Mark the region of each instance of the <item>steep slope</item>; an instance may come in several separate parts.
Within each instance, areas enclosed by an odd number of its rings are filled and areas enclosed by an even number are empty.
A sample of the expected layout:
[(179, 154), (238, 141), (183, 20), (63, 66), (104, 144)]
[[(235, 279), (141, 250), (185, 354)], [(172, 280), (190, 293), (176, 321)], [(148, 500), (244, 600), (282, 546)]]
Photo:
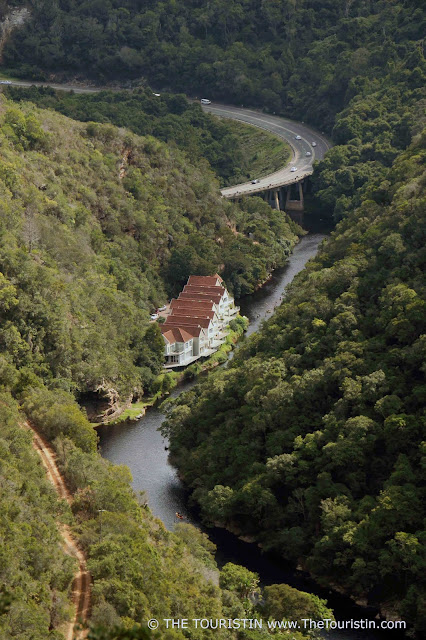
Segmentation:
[[(1, 389), (0, 400), (0, 536), (2, 541), (0, 553), (0, 591), (6, 589), (13, 597), (8, 614), (0, 616), (0, 634), (2, 638), (31, 637), (35, 640), (58, 637), (50, 629), (62, 628), (71, 614), (69, 603), (72, 580), (76, 569), (75, 563), (62, 549), (62, 539), (58, 531), (56, 519), (63, 522), (69, 520), (70, 514), (65, 503), (59, 503), (45, 476), (45, 472), (33, 448), (31, 435), (21, 427), (17, 404), (7, 392)], [(2, 379), (5, 371), (4, 362), (1, 358)]]
[(425, 134), (401, 155), (387, 174), (379, 205), (374, 187), (366, 190), (361, 204), (344, 220), (316, 258), (290, 287), (288, 298), (260, 332), (243, 347), (226, 370), (216, 374), (180, 399), (165, 428), (171, 439), (171, 453), (208, 522), (219, 522), (256, 538), (265, 546), (296, 562), (301, 558), (308, 568), (326, 583), (337, 584), (348, 592), (394, 611), (424, 628), (424, 539), (422, 506), (425, 502), (421, 471), (425, 389), (424, 369), (425, 289)]
[(60, 389), (69, 389), (78, 393), (100, 389), (122, 399), (144, 392), (162, 365), (163, 341), (157, 326), (149, 323), (149, 310), (180, 289), (190, 273), (208, 274), (221, 270), (230, 288), (238, 295), (252, 291), (273, 267), (284, 263), (296, 239), (293, 224), (258, 199), (241, 207), (222, 201), (213, 173), (201, 162), (191, 162), (185, 154), (150, 137), (142, 138), (107, 124), (81, 124), (49, 111), (40, 111), (30, 104), (15, 105), (3, 99), (0, 105), (1, 122), (0, 185), (2, 196), (0, 231), (1, 310), (0, 349), (19, 372), (15, 392), (40, 379)]
[[(152, 637), (143, 627), (152, 618), (159, 619), (161, 637), (171, 640), (220, 638), (224, 640), (255, 640), (273, 637), (266, 631), (258, 632), (226, 626), (217, 630), (201, 628), (190, 624), (187, 629), (166, 628), (163, 618), (179, 618), (236, 619), (276, 616), (308, 616), (314, 619), (333, 617), (324, 600), (279, 584), (264, 591), (266, 608), (254, 605), (250, 596), (257, 592), (256, 602), (262, 603), (258, 575), (230, 563), (219, 572), (212, 554), (214, 547), (207, 537), (189, 524), (181, 524), (173, 534), (152, 516), (143, 495), (136, 496), (131, 489), (129, 469), (110, 464), (97, 453), (93, 429), (81, 414), (71, 396), (39, 388), (25, 392), (22, 406), (36, 428), (35, 441), (46, 465), (44, 469), (32, 446), (34, 434), (22, 427), (22, 418), (16, 403), (6, 391), (2, 390), (0, 401), (0, 533), (2, 540), (0, 559), (0, 637), (5, 640), (20, 638), (62, 640), (70, 637), (69, 629), (73, 616), (69, 603), (71, 599), (71, 582), (78, 565), (63, 551), (56, 520), (61, 521), (69, 551), (79, 559), (81, 583), (74, 583), (75, 596), (82, 593), (80, 613), (87, 613), (88, 581), (85, 558), (92, 580), (90, 621), (95, 630), (88, 633), (90, 638), (141, 638)], [(276, 614), (281, 598), (289, 599), (293, 605)], [(58, 489), (60, 502), (46, 479), (46, 471)], [(1, 360), (2, 381), (7, 377), (5, 363)], [(294, 631), (296, 640), (309, 637), (302, 632)], [(84, 629), (77, 637), (86, 637), (88, 630)], [(44, 439), (56, 437), (49, 446)], [(52, 434), (52, 423), (58, 432)]]
[(168, 88), (237, 104), (251, 105), (313, 124), (331, 134), (337, 146), (351, 144), (344, 152), (340, 147), (334, 150), (327, 165), (321, 168), (314, 186), (316, 212), (320, 201), (322, 215), (334, 215), (337, 220), (344, 216), (352, 198), (357, 198), (367, 180), (379, 183), (396, 156), (410, 144), (412, 132), (422, 115), (426, 78), (423, 40), (426, 23), (421, 0), (255, 0), (184, 0), (149, 1), (110, 0), (102, 4), (77, 1), (65, 5), (55, 0), (34, 4), (31, 19), (19, 33), (15, 32), (5, 51), (5, 64), (25, 77), (90, 77), (103, 81), (148, 80), (157, 88)]
[[(87, 635), (83, 632), (75, 632), (76, 625), (86, 625), (89, 617), (91, 589), (91, 577), (87, 570), (87, 565), (84, 553), (79, 549), (78, 545), (67, 524), (62, 524), (59, 529), (63, 540), (66, 553), (77, 560), (77, 570), (74, 577), (72, 588), (72, 599), (74, 607), (73, 615), (64, 634), (67, 640), (79, 640)], [(40, 457), (48, 479), (54, 488), (59, 500), (65, 500), (71, 507), (72, 498), (60, 473), (57, 466), (54, 453), (49, 445), (40, 436), (34, 427), (27, 422), (22, 425), (32, 433), (33, 445)]]
[[(424, 137), (418, 137), (406, 153), (413, 135), (421, 133), (424, 101), (424, 14), (420, 0), (307, 0), (303, 2), (264, 0), (134, 2), (125, 0), (94, 2), (32, 2), (32, 19), (5, 47), (5, 63), (23, 76), (90, 77), (103, 81), (149, 77), (154, 87), (168, 87), (260, 107), (309, 121), (332, 132), (336, 145), (313, 177), (315, 211), (343, 220), (330, 243), (291, 288), (289, 300), (228, 367), (182, 398), (168, 424), (174, 456), (207, 521), (216, 521), (250, 535), (296, 563), (300, 561), (324, 581), (416, 623), (419, 636), (424, 627), (422, 488), (420, 472), (424, 389), (424, 239)], [(92, 388), (104, 381), (127, 395), (143, 380), (147, 386), (157, 364), (155, 347), (134, 358), (133, 343), (142, 344), (131, 320), (139, 317), (127, 299), (103, 297), (117, 281), (118, 292), (129, 286), (138, 311), (143, 299), (160, 300), (167, 280), (171, 291), (191, 268), (201, 273), (221, 263), (236, 292), (249, 290), (280, 253), (273, 237), (278, 221), (254, 200), (245, 213), (216, 204), (211, 180), (198, 168), (153, 141), (137, 143), (136, 166), (126, 168), (127, 150), (121, 131), (89, 124), (82, 138), (95, 146), (84, 166), (105, 178), (109, 189), (89, 202), (90, 244), (106, 283), (99, 301), (75, 321), (74, 306), (93, 295), (92, 282), (53, 318), (49, 315), (70, 281), (69, 266), (59, 282), (51, 278), (40, 287), (32, 274), (45, 273), (60, 233), (38, 263), (39, 242), (32, 215), (16, 217), (13, 198), (6, 196), (8, 221), (25, 220), (24, 242), (7, 239), (6, 248), (25, 245), (2, 281), (2, 305), (8, 321), (2, 343), (18, 371), (6, 368), (15, 394), (44, 378), (52, 387)], [(92, 458), (85, 457), (93, 445), (92, 434), (68, 396), (40, 389), (25, 396), (26, 409), (52, 437), (60, 435), (61, 459), (81, 497), (80, 528), (92, 559), (91, 571), (99, 580), (99, 616), (128, 619), (146, 612), (163, 612), (166, 599), (157, 564), (147, 606), (140, 588), (138, 560), (150, 558), (151, 549), (140, 544), (140, 525), (125, 525), (121, 511), (133, 512), (119, 471), (112, 472), (120, 487), (115, 506), (101, 490), (110, 485)], [(42, 131), (27, 117), (6, 122), (6, 145), (45, 145)], [(125, 195), (125, 212), (117, 206), (123, 196), (112, 188), (118, 173), (128, 170), (124, 190), (146, 206), (143, 224)], [(165, 585), (176, 584), (178, 609), (193, 611), (178, 589), (191, 589), (170, 568)], [(108, 508), (108, 544), (102, 545), (96, 509)], [(177, 162), (189, 188), (173, 190), (168, 179)], [(11, 194), (16, 176), (7, 163), (1, 173)], [(129, 595), (120, 578), (131, 571), (137, 596)], [(28, 191), (25, 205), (42, 197), (46, 179), (37, 184), (41, 189)], [(253, 232), (264, 242), (258, 250), (238, 231)], [(159, 533), (162, 548), (178, 554), (176, 543)], [(153, 270), (138, 249), (145, 234)], [(29, 275), (37, 283), (35, 299), (27, 296)], [(62, 440), (64, 435), (77, 441), (84, 455)], [(293, 240), (278, 226), (286, 252)], [(106, 338), (102, 318), (104, 312), (113, 331)], [(60, 336), (65, 345), (52, 350), (52, 336)], [(68, 347), (64, 322), (78, 347)], [(112, 579), (111, 558), (115, 553), (120, 560)], [(122, 267), (116, 256), (129, 255), (133, 258)], [(175, 199), (186, 202), (173, 217)], [(167, 193), (165, 204), (157, 198), (159, 187)], [(203, 600), (206, 586), (202, 583), (195, 597)], [(145, 166), (156, 181), (146, 185)], [(75, 161), (67, 156), (66, 164), (76, 172)], [(70, 171), (63, 170), (61, 180), (70, 180)], [(100, 351), (102, 367), (97, 368), (96, 350)], [(115, 331), (124, 321), (127, 334)], [(99, 319), (100, 337), (92, 330)], [(217, 598), (209, 610), (219, 611)]]
[(377, 80), (393, 72), (398, 73), (403, 81), (415, 71), (421, 58), (425, 19), (421, 0), (305, 0), (301, 3), (290, 0), (177, 0), (154, 1), (110, 0), (101, 3), (78, 0), (66, 3), (50, 0), (32, 4), (32, 18), (19, 32), (15, 32), (5, 49), (5, 64), (24, 75), (66, 77), (90, 75), (103, 81), (146, 77), (158, 88), (167, 87), (242, 103), (261, 106), (277, 112), (282, 111), (319, 124), (332, 126), (334, 117), (357, 93), (374, 91)]
[(215, 118), (202, 110), (199, 102), (189, 102), (183, 95), (154, 93), (150, 88), (136, 88), (131, 91), (103, 91), (86, 94), (54, 90), (48, 87), (26, 87), (7, 86), (2, 88), (8, 97), (16, 101), (31, 101), (40, 107), (54, 109), (76, 120), (103, 122), (125, 127), (139, 135), (151, 135), (169, 144), (176, 144), (178, 148), (188, 153), (192, 160), (207, 160), (219, 179), (220, 185), (236, 184), (252, 176), (272, 172), (286, 164), (290, 153), (288, 146), (281, 139), (252, 127)]

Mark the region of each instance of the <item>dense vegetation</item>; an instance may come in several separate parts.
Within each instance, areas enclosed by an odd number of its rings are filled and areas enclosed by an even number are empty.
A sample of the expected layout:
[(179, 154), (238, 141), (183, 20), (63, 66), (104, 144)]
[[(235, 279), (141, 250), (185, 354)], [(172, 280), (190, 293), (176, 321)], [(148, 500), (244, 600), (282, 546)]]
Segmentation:
[[(4, 361), (1, 357), (0, 406), (0, 535), (1, 542), (0, 555), (0, 637), (5, 640), (11, 638), (27, 638), (56, 640), (62, 636), (49, 629), (57, 629), (70, 614), (70, 589), (75, 570), (74, 560), (64, 554), (56, 521), (70, 519), (66, 504), (58, 503), (56, 495), (47, 480), (46, 475), (32, 446), (30, 433), (21, 428), (17, 404), (3, 388)], [(2, 591), (8, 594), (7, 612), (2, 611)]]
[(66, 77), (90, 75), (102, 81), (147, 77), (157, 89), (164, 87), (268, 108), (277, 112), (283, 110), (324, 126), (325, 121), (331, 128), (335, 116), (353, 96), (375, 92), (379, 78), (391, 75), (397, 80), (417, 85), (425, 20), (421, 0), (305, 0), (297, 3), (292, 0), (140, 0), (108, 0), (101, 2), (38, 0), (26, 3), (22, 0), (12, 3), (29, 5), (33, 14), (26, 26), (16, 32), (4, 49), (4, 64), (25, 75)]
[(208, 522), (218, 522), (252, 537), (296, 563), (301, 557), (306, 567), (325, 582), (336, 583), (357, 597), (367, 597), (424, 628), (425, 572), (423, 510), (425, 499), (421, 468), (424, 428), (425, 377), (424, 362), (426, 301), (425, 296), (425, 134), (400, 156), (390, 169), (378, 203), (375, 188), (366, 189), (360, 207), (349, 213), (327, 244), (290, 287), (288, 298), (269, 322), (241, 348), (230, 365), (177, 400), (177, 407), (164, 427), (171, 436), (171, 453)]
[[(424, 14), (420, 0), (166, 0), (161, 2), (33, 0), (31, 20), (6, 43), (3, 60), (8, 69), (27, 77), (92, 78), (101, 82), (147, 78), (152, 85), (257, 106), (316, 124), (331, 133), (336, 145), (318, 167), (312, 182), (316, 211), (342, 221), (332, 239), (290, 288), (288, 300), (228, 366), (181, 398), (166, 427), (172, 438), (171, 450), (206, 519), (245, 533), (292, 561), (301, 562), (320, 579), (414, 622), (419, 633), (424, 630), (424, 531), (422, 517), (421, 439), (424, 426), (424, 320), (425, 138), (422, 134), (425, 67), (423, 51)], [(217, 183), (203, 165), (151, 138), (141, 139), (105, 124), (73, 125), (58, 116), (9, 106), (3, 118), (1, 179), (5, 186), (1, 267), (2, 348), (8, 353), (7, 378), (15, 396), (44, 380), (52, 388), (92, 388), (105, 382), (125, 395), (150, 382), (158, 364), (159, 349), (149, 347), (158, 336), (144, 338), (148, 308), (178, 288), (189, 271), (206, 273), (219, 267), (236, 294), (247, 293), (288, 250), (294, 238), (285, 222), (255, 198), (240, 208), (217, 200)], [(151, 557), (143, 541), (151, 529), (132, 502), (125, 472), (94, 460), (84, 478), (94, 443), (69, 397), (40, 388), (23, 394), (26, 410), (57, 443), (60, 461), (79, 497), (74, 512), (96, 576), (97, 620), (121, 618), (129, 627), (133, 612), (164, 611), (155, 563), (150, 603), (142, 599), (141, 572), (132, 573), (132, 590), (127, 591), (119, 573), (109, 584), (116, 563), (127, 572)], [(161, 138), (174, 139), (196, 158), (205, 153), (224, 180), (235, 170), (209, 124), (193, 127), (194, 107), (181, 114), (182, 119), (153, 119)], [(108, 504), (108, 544), (101, 542), (95, 510), (106, 498), (102, 485), (117, 487), (118, 504)], [(212, 587), (208, 606), (205, 581), (194, 586), (194, 600), (215, 611), (228, 611), (225, 597)], [(220, 586), (240, 594), (230, 609), (243, 612), (248, 575), (233, 583), (233, 568), (228, 568)], [(52, 107), (85, 119), (92, 117), (76, 96), (58, 99), (47, 95)], [(86, 102), (106, 120), (119, 123), (114, 99), (105, 95)], [(194, 533), (180, 532), (195, 554), (188, 561), (194, 570), (209, 544)], [(156, 527), (161, 557), (171, 558), (180, 543)], [(274, 589), (264, 595), (268, 612), (280, 607), (291, 595)], [(122, 97), (122, 105), (133, 122), (133, 99)], [(178, 605), (191, 612), (193, 605), (177, 592)], [(57, 401), (65, 418), (58, 425), (54, 419)], [(57, 142), (61, 128), (68, 132), (62, 151)], [(165, 574), (170, 585), (179, 578), (172, 567)], [(123, 504), (131, 520), (124, 524)]]
[[(127, 468), (112, 465), (97, 454), (94, 429), (82, 415), (70, 394), (50, 391), (44, 387), (27, 391), (21, 395), (22, 408), (41, 433), (53, 442), (58, 464), (73, 495), (72, 509), (58, 501), (31, 443), (31, 433), (22, 426), (24, 418), (5, 386), (10, 383), (10, 369), (2, 357), (0, 412), (1, 427), (0, 448), (0, 532), (2, 542), (0, 557), (0, 635), (1, 639), (62, 640), (63, 623), (70, 617), (70, 588), (76, 567), (74, 561), (64, 554), (57, 524), (61, 520), (70, 524), (88, 559), (88, 565), (93, 581), (92, 591), (91, 638), (139, 638), (152, 637), (140, 627), (151, 618), (235, 618), (254, 617), (292, 619), (292, 611), (279, 607), (280, 598), (291, 596), (296, 614), (315, 618), (332, 617), (324, 602), (316, 597), (279, 585), (264, 591), (265, 606), (254, 605), (253, 594), (257, 592), (256, 602), (261, 602), (258, 576), (239, 566), (228, 564), (219, 573), (212, 554), (214, 547), (205, 534), (186, 524), (179, 525), (175, 533), (168, 532), (160, 521), (154, 518), (146, 504), (145, 496), (135, 496), (130, 486), (130, 474)], [(159, 637), (170, 640), (188, 637), (201, 640), (216, 637), (226, 640), (237, 640), (237, 634), (233, 630), (209, 631), (191, 629), (186, 632), (162, 629)], [(267, 631), (260, 633), (248, 631), (238, 633), (238, 640), (259, 640), (270, 637)], [(295, 632), (296, 640), (303, 640), (302, 633)]]
[[(219, 574), (211, 554), (213, 547), (205, 537), (188, 526), (171, 535), (131, 491), (129, 470), (106, 463), (96, 451), (96, 434), (71, 394), (99, 388), (122, 397), (143, 392), (162, 365), (163, 342), (156, 325), (148, 324), (149, 307), (162, 301), (193, 272), (210, 273), (220, 268), (236, 292), (250, 291), (275, 263), (284, 261), (296, 239), (293, 223), (258, 199), (239, 207), (219, 199), (217, 181), (205, 162), (190, 162), (186, 154), (151, 137), (141, 137), (108, 124), (78, 123), (53, 112), (42, 111), (27, 103), (18, 106), (2, 98), (0, 177), (2, 208), (0, 235), (0, 386), (2, 390), (0, 454), (0, 537), (0, 593), (0, 638), (62, 639), (60, 630), (70, 613), (69, 600), (74, 564), (63, 552), (56, 520), (67, 518), (87, 555), (93, 580), (92, 637), (106, 637), (102, 624), (118, 637), (144, 637), (145, 631), (129, 629), (149, 617), (230, 617), (267, 614), (256, 610), (240, 585), (257, 578), (242, 568), (230, 569), (237, 576), (232, 584), (219, 588)], [(59, 466), (74, 497), (72, 512), (58, 502), (31, 447), (31, 438), (21, 427), (16, 398), (29, 419), (55, 447)], [(183, 632), (172, 630), (162, 633), (164, 638), (184, 638)], [(322, 614), (325, 605), (309, 598), (309, 605)], [(207, 638), (218, 633), (201, 630), (190, 637)], [(235, 638), (234, 632), (223, 630), (218, 637)], [(238, 637), (256, 640), (260, 636), (249, 632)]]
[(100, 388), (114, 397), (127, 398), (148, 388), (163, 362), (163, 340), (156, 325), (149, 325), (149, 310), (180, 289), (190, 273), (210, 274), (220, 269), (236, 296), (251, 292), (273, 267), (285, 261), (296, 238), (286, 217), (255, 198), (241, 207), (220, 199), (217, 182), (205, 163), (190, 162), (187, 155), (150, 137), (142, 138), (108, 124), (81, 124), (49, 111), (40, 111), (30, 104), (15, 105), (4, 100), (1, 105), (0, 187), (2, 191), (2, 213), (0, 225), (1, 315), (0, 348), (19, 372), (13, 391), (18, 392), (40, 379), (56, 388), (84, 392)]
[(54, 109), (73, 119), (84, 121), (108, 122), (121, 127), (125, 127), (140, 135), (151, 135), (169, 144), (175, 144), (193, 159), (206, 159), (219, 178), (221, 186), (242, 182), (252, 177), (258, 177), (274, 171), (286, 164), (291, 152), (285, 142), (272, 134), (243, 124), (221, 120), (203, 112), (198, 103), (190, 103), (184, 96), (171, 94), (156, 95), (149, 89), (136, 89), (131, 92), (105, 91), (88, 95), (56, 91), (51, 88), (35, 88), (5, 87), (6, 95), (16, 101), (31, 101), (40, 107)]
[(4, 65), (25, 76), (71, 78), (77, 75), (105, 81), (147, 78), (153, 85), (247, 105), (252, 105), (312, 123), (332, 134), (338, 145), (316, 177), (314, 189), (316, 211), (320, 203), (322, 214), (342, 218), (351, 198), (357, 197), (367, 182), (379, 184), (394, 159), (410, 142), (412, 130), (420, 117), (425, 75), (423, 44), (425, 17), (420, 0), (272, 0), (200, 0), (140, 2), (117, 0), (99, 3), (76, 1), (40, 0), (32, 3), (32, 16), (26, 26), (16, 31), (4, 49)]

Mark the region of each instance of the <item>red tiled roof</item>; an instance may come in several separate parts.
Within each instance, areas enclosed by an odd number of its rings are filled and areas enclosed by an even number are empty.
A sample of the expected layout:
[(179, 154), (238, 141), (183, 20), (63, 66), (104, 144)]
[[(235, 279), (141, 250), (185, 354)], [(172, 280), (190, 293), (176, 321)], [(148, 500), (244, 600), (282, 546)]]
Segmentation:
[(215, 311), (213, 310), (202, 308), (197, 308), (190, 305), (186, 305), (182, 307), (179, 306), (173, 307), (172, 312), (169, 317), (186, 316), (197, 317), (201, 317), (213, 319), (215, 315)]
[(179, 300), (184, 300), (203, 301), (207, 301), (209, 300), (216, 304), (220, 302), (222, 296), (220, 294), (216, 294), (192, 292), (183, 291), (179, 295)]
[(210, 276), (197, 276), (191, 275), (193, 276), (189, 276), (187, 284), (190, 285), (194, 284), (198, 285), (211, 286), (217, 286), (217, 281), (222, 282), (224, 281), (218, 275)]
[(208, 328), (211, 323), (211, 319), (207, 318), (199, 317), (196, 318), (191, 316), (177, 316), (169, 315), (163, 325), (164, 326), (184, 326), (188, 324), (191, 325), (200, 326), (204, 328)]
[(217, 287), (198, 285), (185, 285), (183, 291), (186, 292), (209, 293), (216, 295), (219, 294), (222, 296), (225, 294), (225, 288), (218, 286)]
[(187, 328), (181, 328), (174, 326), (170, 326), (166, 327), (164, 323), (161, 327), (161, 331), (165, 339), (171, 344), (178, 342), (184, 343), (194, 337)]
[[(183, 323), (179, 325), (176, 325), (177, 327), (191, 334), (191, 337), (199, 337), (201, 333), (205, 333), (206, 329), (193, 321), (193, 323)], [(175, 328), (175, 325), (169, 324), (165, 329), (169, 328), (171, 329)]]
[(191, 308), (203, 310), (214, 311), (214, 306), (217, 304), (210, 300), (184, 299), (180, 298), (172, 300), (170, 305), (172, 312), (174, 309)]

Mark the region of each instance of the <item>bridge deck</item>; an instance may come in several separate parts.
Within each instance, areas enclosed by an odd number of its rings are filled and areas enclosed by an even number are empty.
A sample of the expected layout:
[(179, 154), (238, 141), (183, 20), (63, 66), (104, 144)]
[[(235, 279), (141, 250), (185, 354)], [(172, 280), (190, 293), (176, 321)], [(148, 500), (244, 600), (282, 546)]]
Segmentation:
[[(233, 119), (264, 129), (284, 139), (290, 146), (293, 152), (290, 162), (283, 168), (267, 176), (260, 178), (258, 183), (247, 182), (222, 189), (221, 192), (224, 197), (230, 199), (235, 199), (245, 195), (251, 195), (293, 184), (312, 174), (314, 161), (322, 159), (324, 155), (331, 147), (331, 143), (326, 137), (305, 124), (279, 117), (252, 110), (216, 104), (203, 105), (203, 109), (208, 112), (221, 117)], [(291, 167), (296, 167), (297, 171), (291, 171)], [(306, 157), (308, 151), (313, 155)], [(296, 136), (300, 136), (300, 140), (296, 140)]]

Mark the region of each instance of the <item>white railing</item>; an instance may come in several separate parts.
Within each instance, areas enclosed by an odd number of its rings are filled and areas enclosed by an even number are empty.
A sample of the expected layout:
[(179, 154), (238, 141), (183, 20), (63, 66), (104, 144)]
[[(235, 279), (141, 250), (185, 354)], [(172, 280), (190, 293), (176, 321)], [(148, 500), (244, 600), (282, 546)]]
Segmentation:
[(289, 178), (267, 185), (258, 185), (252, 188), (244, 188), (249, 185), (249, 183), (245, 183), (229, 188), (221, 190), (222, 197), (231, 199), (237, 196), (241, 197), (245, 195), (252, 195), (256, 193), (260, 193), (292, 184), (296, 184), (313, 173), (313, 169), (309, 171), (305, 171), (303, 174), (299, 174), (295, 177)]

